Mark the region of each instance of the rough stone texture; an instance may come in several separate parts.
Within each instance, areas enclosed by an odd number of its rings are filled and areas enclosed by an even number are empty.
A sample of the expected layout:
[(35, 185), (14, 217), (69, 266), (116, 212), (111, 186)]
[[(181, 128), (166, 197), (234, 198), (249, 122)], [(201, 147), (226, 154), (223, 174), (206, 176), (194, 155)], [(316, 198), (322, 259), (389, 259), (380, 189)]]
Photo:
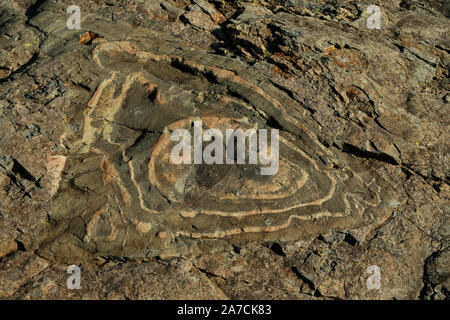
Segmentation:
[[(80, 31), (66, 29), (67, 8), (73, 1), (3, 0), (0, 5), (0, 298), (21, 299), (440, 299), (450, 299), (449, 125), (450, 7), (448, 1), (307, 1), (287, 0), (263, 1), (184, 0), (76, 1), (82, 10)], [(256, 165), (173, 165), (169, 160), (173, 144), (169, 135), (177, 128), (191, 129), (194, 120), (202, 120), (206, 128), (263, 128), (280, 130), (280, 170), (275, 176), (261, 176)], [(82, 290), (67, 290), (66, 267), (74, 263), (82, 268)], [(367, 6), (377, 3), (382, 9), (382, 29), (367, 30)], [(381, 268), (381, 289), (368, 290), (366, 269), (373, 264)]]

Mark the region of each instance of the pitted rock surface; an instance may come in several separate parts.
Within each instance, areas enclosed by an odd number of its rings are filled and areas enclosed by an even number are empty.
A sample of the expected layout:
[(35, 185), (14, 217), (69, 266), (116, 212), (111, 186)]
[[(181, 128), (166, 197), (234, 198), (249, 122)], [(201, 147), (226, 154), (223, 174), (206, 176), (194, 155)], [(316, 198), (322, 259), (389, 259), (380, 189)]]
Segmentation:
[[(77, 1), (82, 11), (81, 30), (69, 30), (66, 25), (68, 1), (6, 1), (0, 3), (0, 133), (0, 297), (10, 298), (212, 298), (259, 299), (372, 298), (449, 299), (448, 275), (449, 213), (449, 26), (449, 7), (446, 1), (394, 1), (378, 4), (382, 10), (382, 29), (366, 28), (368, 1), (161, 1), (157, 0), (107, 1)], [(170, 158), (175, 142), (170, 140), (173, 131), (182, 127), (192, 133), (194, 121), (202, 121), (204, 129), (256, 129), (279, 130), (279, 171), (274, 175), (261, 175), (260, 164), (174, 164)], [(81, 265), (91, 282), (78, 292), (65, 290), (66, 265)], [(378, 264), (384, 274), (380, 291), (366, 289), (366, 268)], [(167, 286), (143, 289), (146, 283), (158, 280), (162, 272)], [(124, 289), (129, 282), (142, 289)], [(184, 292), (180, 283), (185, 283), (191, 291)], [(13, 276), (23, 269), (23, 279)]]

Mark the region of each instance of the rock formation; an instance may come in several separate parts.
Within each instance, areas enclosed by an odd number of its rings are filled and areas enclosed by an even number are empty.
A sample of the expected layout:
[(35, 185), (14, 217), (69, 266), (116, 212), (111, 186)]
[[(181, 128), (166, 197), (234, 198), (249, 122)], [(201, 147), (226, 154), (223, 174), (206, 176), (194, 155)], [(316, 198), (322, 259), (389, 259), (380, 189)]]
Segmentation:
[[(0, 298), (17, 299), (65, 298), (122, 299), (450, 299), (449, 127), (450, 7), (448, 1), (295, 1), (153, 0), (99, 1), (3, 0), (0, 5)], [(198, 119), (205, 129), (279, 129), (279, 171), (273, 175), (260, 175), (260, 166), (252, 164), (175, 164), (170, 161), (172, 132), (180, 127), (190, 131)], [(82, 268), (82, 289), (70, 291), (66, 286), (68, 264)], [(69, 29), (67, 7), (75, 4), (81, 8), (81, 29)], [(381, 288), (369, 289), (367, 267), (377, 264), (381, 271)], [(368, 29), (369, 5), (381, 7), (381, 29)]]

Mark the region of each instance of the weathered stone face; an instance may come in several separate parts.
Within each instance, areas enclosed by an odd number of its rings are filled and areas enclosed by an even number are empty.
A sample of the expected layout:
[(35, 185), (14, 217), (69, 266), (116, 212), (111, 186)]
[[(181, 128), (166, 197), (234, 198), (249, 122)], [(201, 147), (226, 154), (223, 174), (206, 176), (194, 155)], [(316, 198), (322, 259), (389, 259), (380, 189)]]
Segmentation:
[[(278, 0), (272, 1), (175, 0), (79, 1), (81, 30), (67, 28), (67, 9), (74, 1), (1, 0), (0, 5), (0, 298), (113, 298), (356, 299), (360, 298), (441, 299), (449, 297), (448, 275), (450, 167), (449, 148), (450, 59), (448, 5), (442, 1), (415, 1), (397, 0), (378, 3), (382, 14), (380, 30), (367, 28), (371, 1)], [(203, 130), (216, 129), (223, 137), (231, 129), (279, 131), (278, 147), (268, 138), (268, 150), (279, 150), (276, 174), (262, 174), (271, 165), (245, 161), (239, 164), (173, 163), (171, 153), (178, 142), (171, 139), (175, 130), (184, 129), (192, 136), (199, 121)], [(79, 264), (84, 275), (81, 291), (66, 290), (67, 264)], [(367, 267), (377, 265), (382, 274), (380, 291), (367, 289)], [(205, 153), (209, 143), (201, 144)]]

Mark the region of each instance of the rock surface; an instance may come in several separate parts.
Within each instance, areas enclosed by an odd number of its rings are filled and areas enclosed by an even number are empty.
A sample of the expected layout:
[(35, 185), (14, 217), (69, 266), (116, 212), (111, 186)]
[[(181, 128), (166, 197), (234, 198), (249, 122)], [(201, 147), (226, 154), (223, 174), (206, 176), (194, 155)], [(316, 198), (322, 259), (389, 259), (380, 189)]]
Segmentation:
[[(264, 1), (182, 0), (76, 1), (81, 10), (81, 29), (67, 29), (69, 1), (3, 0), (0, 7), (0, 298), (22, 299), (450, 299), (449, 123), (450, 11), (448, 1), (307, 1), (288, 0)], [(197, 119), (203, 121), (203, 128), (279, 129), (280, 135), (280, 161), (278, 174), (264, 176), (257, 165), (175, 165), (170, 162), (172, 132), (179, 127), (190, 130)], [(67, 290), (67, 265), (82, 267), (82, 289)], [(381, 6), (381, 29), (367, 29), (368, 7), (373, 4)], [(369, 289), (367, 267), (377, 265), (381, 271), (381, 288)]]

